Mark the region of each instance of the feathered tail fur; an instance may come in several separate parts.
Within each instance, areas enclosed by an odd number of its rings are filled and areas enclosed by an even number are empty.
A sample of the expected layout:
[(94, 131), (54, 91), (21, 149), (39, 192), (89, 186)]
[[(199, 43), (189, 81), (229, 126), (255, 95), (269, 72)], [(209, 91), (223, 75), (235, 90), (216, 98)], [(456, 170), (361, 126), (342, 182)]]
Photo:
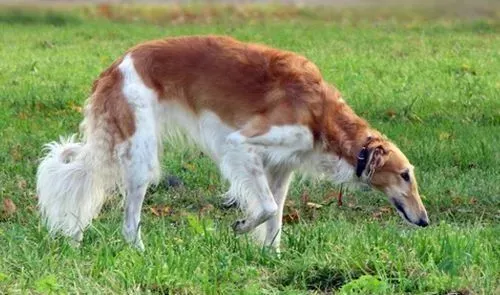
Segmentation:
[[(74, 135), (68, 138), (61, 138), (60, 142), (52, 142), (45, 146), (47, 153), (39, 166), (37, 173), (37, 191), (41, 215), (49, 230), (52, 234), (60, 232), (79, 242), (82, 238), (84, 229), (89, 226), (93, 218), (98, 214), (110, 191), (115, 188), (116, 184), (115, 162), (106, 140), (99, 140), (97, 131), (92, 139), (88, 139), (83, 143), (75, 142), (76, 136)], [(105, 131), (99, 135), (106, 137)]]

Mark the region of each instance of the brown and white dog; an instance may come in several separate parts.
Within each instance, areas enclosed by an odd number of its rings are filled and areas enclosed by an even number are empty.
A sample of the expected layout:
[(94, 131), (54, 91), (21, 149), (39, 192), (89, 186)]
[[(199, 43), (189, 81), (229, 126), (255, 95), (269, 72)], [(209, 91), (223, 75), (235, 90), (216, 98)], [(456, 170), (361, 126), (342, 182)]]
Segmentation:
[(47, 153), (39, 167), (37, 175), (37, 189), (42, 216), (52, 233), (61, 232), (77, 241), (82, 241), (84, 230), (98, 213), (107, 196), (118, 186), (126, 198), (123, 231), (125, 239), (140, 249), (144, 249), (139, 227), (141, 208), (148, 185), (159, 180), (162, 141), (175, 130), (182, 130), (211, 157), (230, 184), (228, 196), (236, 201), (246, 214), (245, 218), (235, 222), (233, 228), (236, 233), (254, 232), (262, 245), (279, 248), (283, 206), (293, 171), (298, 169), (313, 168), (337, 183), (353, 181), (367, 184), (385, 193), (402, 217), (409, 222), (421, 226), (428, 226), (428, 217), (419, 195), (412, 165), (399, 149), (354, 113), (335, 88), (327, 84), (314, 64), (302, 56), (289, 52), (218, 36), (189, 36), (147, 42), (132, 48), (105, 70), (95, 82), (84, 112), (85, 118), (81, 126), (83, 142), (75, 142), (75, 136), (48, 144)]

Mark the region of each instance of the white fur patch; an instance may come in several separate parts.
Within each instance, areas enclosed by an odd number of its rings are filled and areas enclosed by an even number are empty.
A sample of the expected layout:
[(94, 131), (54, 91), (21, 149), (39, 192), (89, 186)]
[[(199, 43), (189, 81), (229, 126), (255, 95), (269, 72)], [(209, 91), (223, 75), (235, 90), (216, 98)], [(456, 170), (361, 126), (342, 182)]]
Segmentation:
[(123, 87), (123, 95), (131, 107), (135, 117), (136, 132), (128, 141), (118, 146), (117, 150), (120, 159), (127, 159), (126, 181), (132, 181), (141, 184), (151, 181), (156, 182), (160, 179), (160, 166), (158, 157), (157, 128), (154, 109), (154, 105), (157, 104), (157, 96), (155, 92), (145, 85), (135, 69), (131, 58), (128, 54), (119, 66), (119, 68), (124, 78)]

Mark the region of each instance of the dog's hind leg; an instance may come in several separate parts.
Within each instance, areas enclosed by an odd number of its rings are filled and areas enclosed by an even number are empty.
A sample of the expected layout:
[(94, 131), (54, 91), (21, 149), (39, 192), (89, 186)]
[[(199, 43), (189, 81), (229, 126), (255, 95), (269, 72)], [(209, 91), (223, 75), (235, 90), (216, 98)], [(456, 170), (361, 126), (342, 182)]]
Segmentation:
[(137, 130), (133, 137), (127, 142), (122, 144), (119, 151), (119, 156), (122, 175), (122, 190), (125, 194), (125, 206), (124, 219), (122, 233), (126, 241), (133, 245), (140, 250), (144, 250), (144, 246), (141, 238), (140, 225), (142, 205), (148, 185), (152, 182), (157, 182), (159, 178), (160, 170), (158, 155), (158, 145), (153, 116), (147, 109), (140, 110), (136, 110)]
[(158, 181), (160, 174), (160, 167), (158, 155), (158, 141), (156, 129), (154, 113), (152, 108), (149, 104), (137, 105), (133, 105), (136, 117), (136, 132), (128, 141), (120, 145), (118, 151), (120, 162), (120, 166), (122, 173), (122, 190), (125, 194), (125, 213), (122, 233), (126, 241), (132, 244), (140, 250), (144, 250), (144, 246), (142, 240), (139, 226), (141, 217), (140, 215), (145, 194), (149, 184)]
[(129, 142), (125, 143), (119, 156), (121, 167), (123, 183), (122, 189), (125, 194), (125, 204), (124, 219), (122, 233), (126, 241), (130, 243), (139, 249), (144, 251), (144, 246), (141, 239), (140, 224), (142, 204), (149, 184), (158, 180), (160, 171), (159, 167), (157, 139), (153, 129), (140, 128)]
[(229, 180), (230, 184), (229, 194), (236, 197), (238, 205), (246, 212), (246, 218), (238, 220), (233, 224), (233, 228), (236, 233), (242, 234), (250, 231), (276, 214), (278, 207), (273, 197), (265, 175), (261, 157), (256, 152), (256, 148), (248, 145), (238, 145), (228, 144), (227, 148), (222, 158), (220, 163), (222, 174)]
[(148, 183), (144, 183), (135, 187), (132, 187), (136, 184), (130, 183), (128, 188), (126, 190), (125, 213), (124, 221), (122, 231), (122, 233), (126, 241), (142, 251), (144, 250), (144, 245), (142, 241), (140, 229), (140, 216), (142, 205), (144, 198), (148, 185)]
[(158, 119), (155, 114), (155, 107), (157, 103), (157, 94), (151, 89), (145, 85), (135, 69), (132, 59), (128, 54), (123, 60), (119, 67), (123, 77), (123, 94), (133, 111), (135, 119), (135, 133), (128, 140), (117, 147), (117, 152), (119, 157), (120, 163), (122, 182), (121, 188), (125, 195), (125, 209), (122, 233), (126, 241), (132, 244), (139, 249), (143, 251), (144, 247), (141, 237), (140, 228), (141, 211), (143, 201), (148, 186), (151, 182), (158, 181), (160, 172), (160, 168), (158, 156), (158, 150), (159, 146), (158, 142), (157, 123)]

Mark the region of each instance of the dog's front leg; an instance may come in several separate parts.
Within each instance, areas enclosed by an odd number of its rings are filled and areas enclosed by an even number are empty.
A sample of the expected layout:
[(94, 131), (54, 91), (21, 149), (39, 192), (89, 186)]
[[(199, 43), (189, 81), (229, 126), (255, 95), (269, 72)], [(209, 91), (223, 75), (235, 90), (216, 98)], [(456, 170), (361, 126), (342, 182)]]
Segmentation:
[(220, 163), (221, 171), (225, 178), (229, 180), (230, 184), (230, 189), (228, 194), (235, 197), (240, 207), (246, 214), (245, 218), (236, 221), (233, 225), (234, 231), (239, 234), (246, 233), (252, 230), (276, 214), (278, 210), (278, 206), (274, 199), (265, 175), (261, 157), (257, 154), (257, 149), (251, 145), (228, 143)]
[(265, 240), (263, 242), (264, 245), (274, 248), (278, 253), (281, 239), (282, 219), (284, 206), (292, 176), (292, 170), (290, 169), (276, 167), (278, 168), (271, 168), (267, 170), (269, 184), (275, 200), (278, 206), (278, 210), (277, 214), (268, 220), (264, 225), (266, 228)]

